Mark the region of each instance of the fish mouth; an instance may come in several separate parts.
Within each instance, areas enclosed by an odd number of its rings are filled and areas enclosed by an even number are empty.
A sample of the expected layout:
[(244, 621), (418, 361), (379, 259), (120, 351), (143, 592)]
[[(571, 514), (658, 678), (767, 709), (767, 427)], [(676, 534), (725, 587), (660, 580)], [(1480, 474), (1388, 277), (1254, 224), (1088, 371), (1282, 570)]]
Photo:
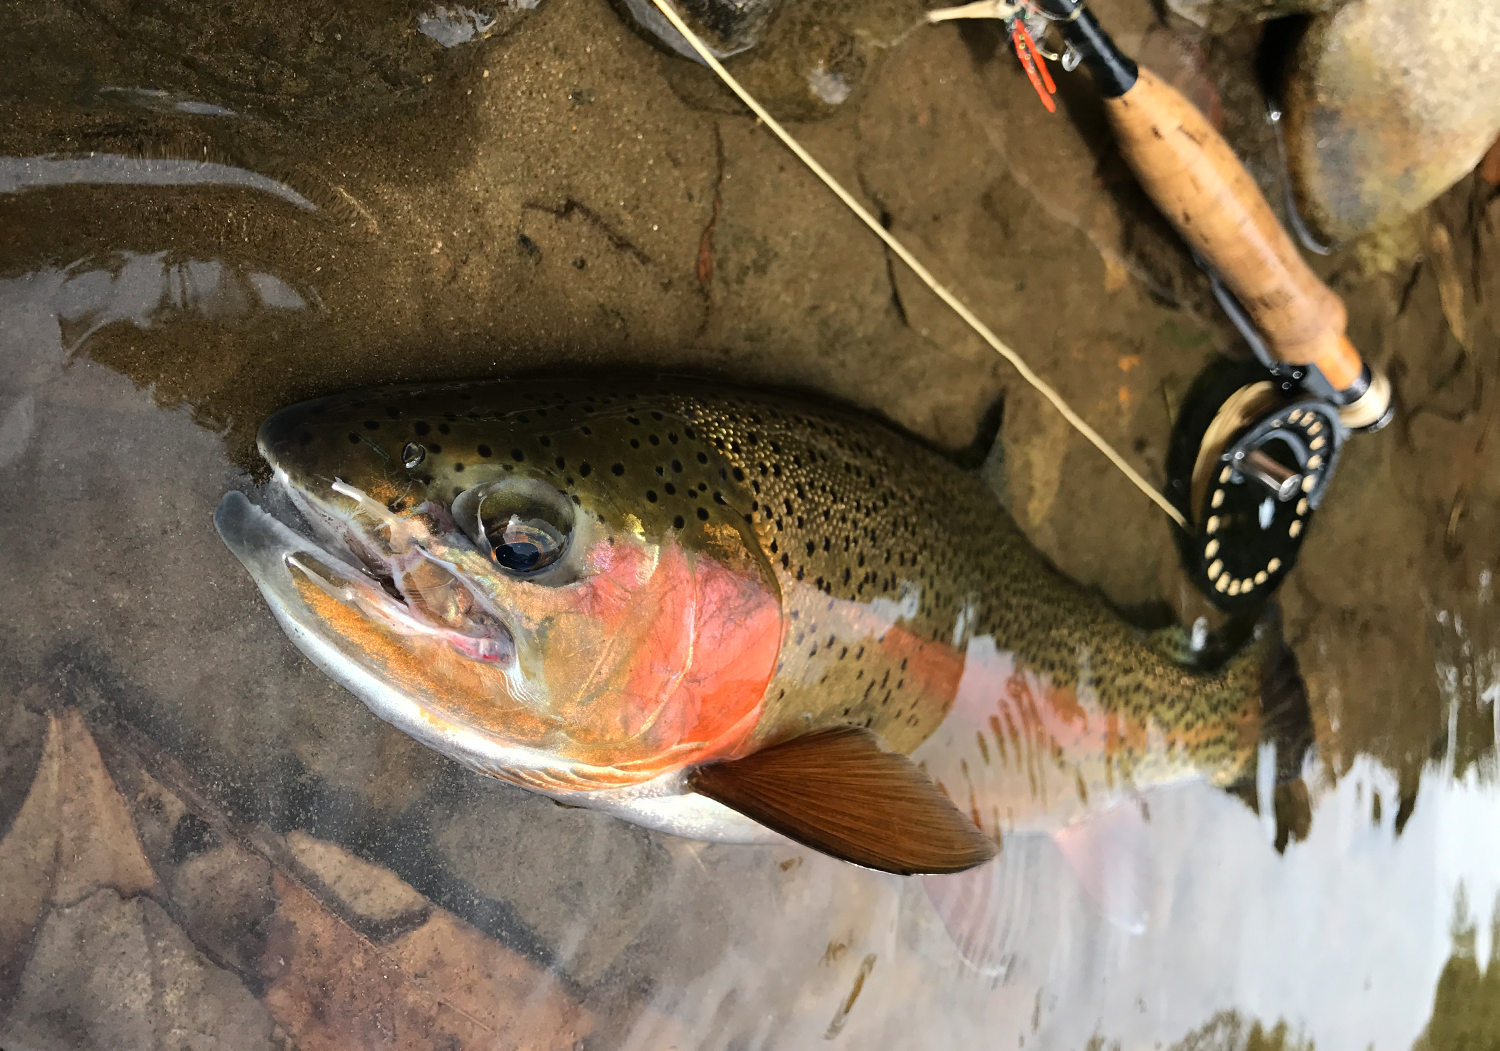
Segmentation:
[(308, 584), (388, 633), (411, 639), (420, 638), (443, 643), (464, 657), (512, 672), (516, 662), (515, 639), (502, 614), (466, 582), (464, 572), (452, 561), (458, 533), (444, 509), (428, 504), (409, 516), (397, 516), (368, 495), (336, 478), (329, 487), (329, 497), (342, 496), (353, 507), (342, 511), (333, 501), (304, 494), (278, 467), (272, 484), (294, 512), (277, 517), (236, 491), (226, 495), (215, 514), (216, 529), (275, 605), (285, 604), (286, 592)]
[[(474, 770), (558, 799), (582, 802), (670, 832), (676, 828), (672, 800), (688, 792), (682, 770), (636, 772), (633, 764), (603, 764), (563, 756), (549, 728), (566, 731), (548, 711), (522, 671), (513, 636), (497, 615), (486, 632), (461, 632), (430, 617), (419, 601), (403, 596), (392, 558), (370, 549), (372, 537), (334, 511), (323, 512), (284, 481), (272, 491), (273, 500), (288, 496), (295, 512), (278, 517), (236, 490), (226, 493), (214, 515), (217, 532), (253, 578), (285, 634), (308, 659), (361, 700), (375, 715), (438, 752)], [(351, 634), (347, 616), (342, 625), (330, 621), (327, 608), (350, 611), (360, 624), (407, 643), (413, 638), (440, 639), (462, 658), (458, 663), (480, 672), (492, 670), (491, 686), (512, 713), (525, 710), (532, 716), (533, 734), (518, 739), (497, 707), (492, 714), (481, 696), (479, 705), (454, 704), (420, 675), (404, 676), (370, 655), (368, 640)], [(736, 841), (751, 841), (761, 833), (714, 810), (717, 820), (731, 822)], [(299, 531), (282, 518), (304, 518)]]

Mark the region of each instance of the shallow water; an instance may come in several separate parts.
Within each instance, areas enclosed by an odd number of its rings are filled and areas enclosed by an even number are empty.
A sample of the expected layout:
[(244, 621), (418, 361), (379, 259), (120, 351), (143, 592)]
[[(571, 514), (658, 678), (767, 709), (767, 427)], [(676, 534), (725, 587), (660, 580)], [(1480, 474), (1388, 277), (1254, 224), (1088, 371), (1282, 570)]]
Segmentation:
[[(1429, 224), (1387, 244), (1386, 273), (1353, 250), (1318, 262), (1350, 304), (1352, 337), (1395, 380), (1401, 419), (1380, 435), (1352, 440), (1281, 605), (1310, 690), (1319, 754), (1299, 783), (1237, 795), (1189, 787), (1149, 798), (1146, 931), (1131, 934), (1102, 917), (1046, 843), (1017, 840), (1001, 859), (1006, 925), (987, 973), (959, 958), (917, 882), (857, 870), (798, 848), (713, 847), (655, 834), (467, 774), (382, 724), (297, 654), (211, 526), (222, 493), (258, 485), (254, 426), (280, 404), (361, 384), (580, 370), (667, 369), (812, 390), (865, 407), (950, 448), (970, 442), (983, 412), (1003, 393), (1004, 494), (1023, 529), (1069, 573), (1145, 619), (1205, 612), (1178, 572), (1167, 522), (923, 290), (765, 132), (718, 96), (706, 73), (640, 39), (603, 0), (552, 0), (469, 21), (470, 39), (441, 46), (428, 7), (263, 6), (250, 13), (9, 5), (20, 61), (0, 77), (0, 399), (0, 568), (8, 584), (0, 649), (0, 1001), (7, 1047), (294, 1047), (784, 1048), (795, 1047), (1447, 1047), (1495, 1040), (1500, 997), (1490, 965), (1500, 889), (1500, 636), (1490, 576), (1496, 553), (1497, 206), (1465, 181), (1423, 218), (1450, 231), (1456, 259), (1423, 258)], [(1149, 476), (1160, 479), (1171, 411), (1211, 354), (1235, 347), (1199, 276), (1123, 176), (1084, 82), (1066, 80), (1062, 113), (1048, 118), (985, 27), (898, 33), (915, 8), (896, 3), (799, 22), (735, 61), (796, 117), (803, 140)], [(1221, 97), (1228, 134), (1269, 180), (1273, 155), (1247, 86), (1252, 40), (1207, 43), (1212, 78), (1185, 65), (1184, 84)], [(1094, 4), (1125, 48), (1173, 61), (1146, 3)], [(843, 55), (846, 98), (785, 101), (832, 54)], [(1441, 286), (1458, 288), (1468, 347), (1444, 320)]]

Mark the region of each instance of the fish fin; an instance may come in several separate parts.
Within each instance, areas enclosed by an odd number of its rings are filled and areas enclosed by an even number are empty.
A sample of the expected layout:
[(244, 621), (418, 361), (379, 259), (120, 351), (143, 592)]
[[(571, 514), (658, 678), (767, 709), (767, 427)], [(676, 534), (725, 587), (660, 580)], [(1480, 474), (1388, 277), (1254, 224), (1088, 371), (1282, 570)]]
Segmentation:
[(1004, 391), (996, 396), (977, 421), (974, 439), (967, 445), (950, 453), (948, 459), (961, 469), (1003, 477), (1003, 446), (999, 439), (1004, 416)]
[(1306, 756), (1316, 743), (1305, 683), (1296, 656), (1283, 637), (1279, 606), (1269, 602), (1256, 622), (1227, 625), (1214, 635), (1220, 648), (1234, 647), (1234, 653), (1221, 663), (1221, 671), (1251, 708), (1242, 714), (1246, 725), (1253, 728), (1254, 742), (1249, 742), (1237, 766), (1223, 770), (1213, 781), (1228, 790), (1252, 788), (1256, 783), (1259, 758), (1269, 752), (1265, 745), (1274, 745), (1276, 784), (1287, 784), (1301, 776)]
[(1148, 894), (1151, 881), (1151, 867), (1145, 815), (1140, 803), (1133, 801), (1120, 804), (1055, 834), (1053, 839), (1084, 892), (1111, 924), (1131, 934), (1144, 933), (1149, 918)]
[(988, 978), (1008, 978), (1017, 961), (1026, 931), (1044, 928), (1056, 930), (1060, 923), (1059, 894), (1068, 882), (1061, 870), (1060, 855), (1047, 835), (1018, 834), (1007, 837), (1001, 856), (993, 862), (958, 873), (922, 875), (921, 884), (955, 948), (966, 963)]
[(742, 758), (698, 767), (688, 775), (689, 787), (808, 847), (864, 867), (901, 874), (962, 871), (993, 858), (999, 849), (934, 784), (906, 755), (882, 749), (877, 735), (856, 726), (816, 731)]
[(1237, 617), (1210, 631), (1202, 620), (1190, 629), (1167, 627), (1150, 632), (1147, 643), (1169, 660), (1196, 673), (1222, 675), (1243, 704), (1238, 716), (1248, 735), (1237, 759), (1216, 773), (1213, 783), (1230, 790), (1250, 790), (1256, 784), (1258, 756), (1267, 752), (1263, 745), (1275, 745), (1275, 784), (1285, 784), (1300, 778), (1306, 757), (1315, 742), (1310, 706), (1296, 655), (1284, 638), (1279, 605), (1269, 601), (1256, 618)]
[(1289, 783), (1301, 777), (1306, 757), (1315, 744), (1312, 718), (1306, 688), (1295, 652), (1281, 637), (1278, 618), (1274, 624), (1275, 636), (1261, 664), (1261, 711), (1260, 740), (1275, 745), (1276, 767), (1274, 783), (1278, 785)]

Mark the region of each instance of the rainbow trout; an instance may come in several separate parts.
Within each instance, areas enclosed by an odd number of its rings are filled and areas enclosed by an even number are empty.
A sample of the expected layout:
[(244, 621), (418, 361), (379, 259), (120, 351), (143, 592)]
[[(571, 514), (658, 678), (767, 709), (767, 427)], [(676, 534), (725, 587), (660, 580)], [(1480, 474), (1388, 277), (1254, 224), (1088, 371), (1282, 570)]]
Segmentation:
[(594, 807), (647, 827), (715, 842), (759, 842), (785, 836), (855, 863), (896, 872), (955, 872), (984, 862), (1010, 831), (1057, 831), (1149, 787), (1195, 778), (1226, 786), (1252, 771), (1267, 704), (1297, 690), (1284, 645), (1267, 631), (1211, 672), (1187, 666), (1057, 572), (1030, 546), (985, 484), (907, 438), (858, 415), (785, 398), (667, 380), (630, 383), (605, 393), (585, 382), (497, 382), (360, 392), (291, 406), (263, 423), (258, 446), (303, 521), (284, 523), (231, 491), (215, 521), (296, 646), (384, 720), (468, 767), (570, 804)]

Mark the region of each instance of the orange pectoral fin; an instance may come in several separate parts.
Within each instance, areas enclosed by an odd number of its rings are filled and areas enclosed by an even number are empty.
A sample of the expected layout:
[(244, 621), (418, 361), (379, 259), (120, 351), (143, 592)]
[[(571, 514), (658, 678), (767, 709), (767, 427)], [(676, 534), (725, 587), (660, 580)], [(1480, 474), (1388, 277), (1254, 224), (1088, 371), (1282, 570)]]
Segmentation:
[(958, 872), (984, 863), (998, 854), (998, 846), (981, 832), (906, 755), (883, 750), (874, 734), (862, 728), (842, 727), (814, 732), (743, 758), (697, 768), (688, 776), (691, 788), (802, 844), (854, 864), (898, 874)]

